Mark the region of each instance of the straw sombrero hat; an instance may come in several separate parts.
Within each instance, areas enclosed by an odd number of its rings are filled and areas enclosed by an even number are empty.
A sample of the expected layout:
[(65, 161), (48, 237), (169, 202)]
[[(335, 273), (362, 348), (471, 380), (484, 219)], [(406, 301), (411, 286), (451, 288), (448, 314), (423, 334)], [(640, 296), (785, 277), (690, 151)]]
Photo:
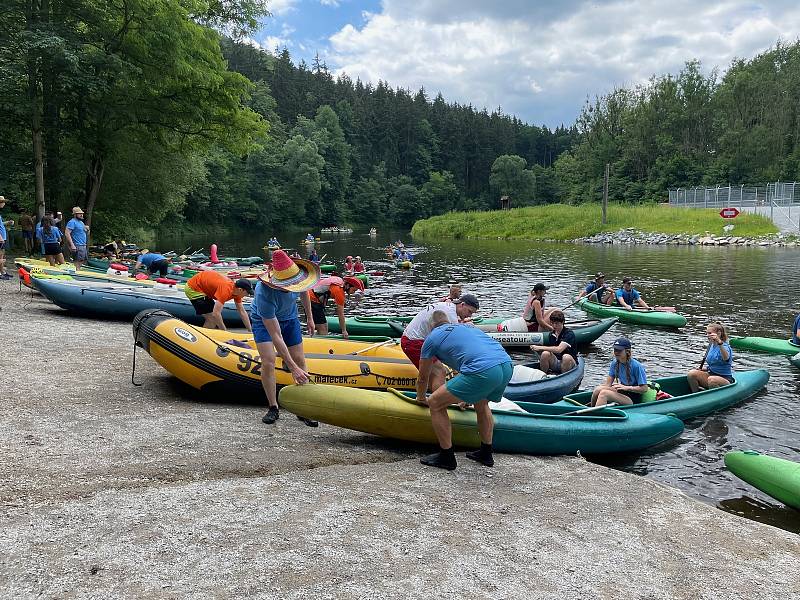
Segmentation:
[(272, 256), (272, 268), (266, 273), (259, 276), (260, 281), (273, 288), (293, 292), (302, 292), (312, 288), (319, 281), (321, 276), (319, 267), (314, 262), (298, 258), (292, 259), (282, 250), (275, 250)]

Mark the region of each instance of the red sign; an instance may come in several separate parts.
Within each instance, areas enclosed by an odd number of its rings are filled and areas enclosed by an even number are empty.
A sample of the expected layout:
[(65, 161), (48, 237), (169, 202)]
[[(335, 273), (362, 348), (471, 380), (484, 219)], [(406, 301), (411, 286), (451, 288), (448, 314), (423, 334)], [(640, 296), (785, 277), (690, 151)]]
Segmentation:
[(737, 217), (741, 212), (735, 207), (723, 208), (719, 213), (721, 217), (726, 219), (733, 218)]

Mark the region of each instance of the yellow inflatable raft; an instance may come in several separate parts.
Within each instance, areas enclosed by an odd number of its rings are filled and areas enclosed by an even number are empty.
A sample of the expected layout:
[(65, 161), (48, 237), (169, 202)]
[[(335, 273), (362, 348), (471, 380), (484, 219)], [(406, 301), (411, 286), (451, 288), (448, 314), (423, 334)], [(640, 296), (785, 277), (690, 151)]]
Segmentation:
[[(180, 380), (201, 391), (223, 395), (226, 400), (244, 395), (263, 394), (260, 380), (261, 363), (251, 334), (242, 334), (193, 326), (161, 310), (149, 310), (138, 313), (133, 322), (133, 333), (136, 344), (145, 349), (156, 362)], [(304, 339), (307, 368), (313, 382), (360, 388), (384, 390), (390, 388), (409, 390), (415, 389), (418, 372), (394, 340), (374, 344), (312, 337)], [(276, 379), (279, 387), (293, 383), (292, 376), (279, 357), (276, 363)]]

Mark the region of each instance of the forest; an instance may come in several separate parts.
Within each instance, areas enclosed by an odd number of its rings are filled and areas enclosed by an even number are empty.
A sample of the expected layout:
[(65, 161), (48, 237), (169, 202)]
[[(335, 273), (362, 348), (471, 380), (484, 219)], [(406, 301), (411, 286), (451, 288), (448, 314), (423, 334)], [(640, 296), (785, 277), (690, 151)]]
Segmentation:
[(270, 52), (236, 41), (257, 28), (268, 9), (263, 0), (9, 0), (0, 15), (0, 140), (5, 153), (0, 166), (0, 191), (16, 209), (68, 211), (75, 204), (85, 208), (96, 235), (108, 236), (161, 228), (238, 226), (268, 228), (290, 225), (387, 224), (408, 227), (420, 218), (452, 211), (498, 208), (500, 196), (510, 196), (513, 206), (594, 201), (600, 197), (604, 164), (611, 164), (610, 198), (623, 202), (663, 200), (667, 188), (707, 183), (749, 183), (798, 178), (798, 107), (800, 103), (800, 45), (779, 43), (756, 58), (734, 60), (721, 76), (691, 60), (679, 73), (655, 75), (649, 82), (587, 99), (575, 122), (552, 129), (523, 122), (501, 110), (454, 103), (438, 94), (392, 87), (390, 82), (369, 83), (334, 74), (318, 56), (311, 64), (294, 60), (287, 49)]

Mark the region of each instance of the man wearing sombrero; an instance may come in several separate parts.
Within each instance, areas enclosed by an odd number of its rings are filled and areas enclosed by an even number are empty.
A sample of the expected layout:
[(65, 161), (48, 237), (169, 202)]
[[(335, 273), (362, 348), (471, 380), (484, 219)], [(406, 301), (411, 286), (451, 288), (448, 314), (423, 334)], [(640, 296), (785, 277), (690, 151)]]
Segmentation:
[[(320, 267), (309, 261), (298, 258), (292, 259), (282, 250), (275, 250), (272, 255), (272, 268), (259, 278), (250, 312), (251, 326), (262, 364), (261, 379), (269, 405), (268, 411), (262, 419), (263, 423), (272, 424), (279, 418), (275, 372), (276, 355), (281, 357), (285, 367), (289, 369), (296, 384), (302, 385), (309, 381), (303, 348), (301, 327), (297, 309), (297, 298), (301, 300), (307, 319), (309, 336), (314, 334), (315, 326), (308, 292), (320, 279)], [(316, 426), (317, 422), (301, 418), (307, 425)]]

